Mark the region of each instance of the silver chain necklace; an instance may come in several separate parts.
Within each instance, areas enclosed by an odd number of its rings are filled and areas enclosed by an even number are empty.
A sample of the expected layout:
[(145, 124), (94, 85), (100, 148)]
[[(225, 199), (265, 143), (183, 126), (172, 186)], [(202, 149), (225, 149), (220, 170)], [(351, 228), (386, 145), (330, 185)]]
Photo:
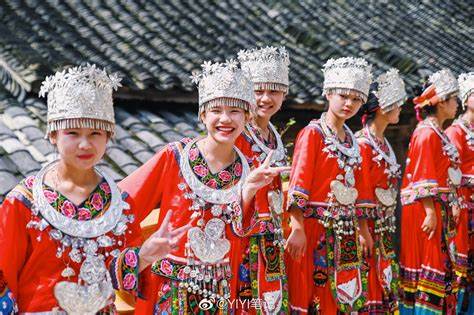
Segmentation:
[[(272, 158), (272, 163), (277, 163), (284, 160), (286, 156), (285, 149), (281, 138), (276, 129), (270, 121), (269, 124), (269, 128), (271, 133), (273, 133), (277, 143), (277, 147), (273, 150), (274, 152)], [(246, 126), (246, 128), (249, 132), (251, 137), (256, 145), (252, 147), (253, 151), (259, 152), (263, 152), (259, 158), (260, 162), (264, 162), (263, 161), (272, 149), (266, 146), (264, 142), (259, 139), (250, 126)]]
[(439, 126), (434, 123), (431, 119), (427, 119), (429, 125), (436, 133), (440, 138), (443, 144), (442, 149), (444, 153), (448, 158), (452, 166), (448, 168), (448, 178), (453, 186), (460, 186), (462, 178), (462, 173), (459, 168), (460, 160), (460, 156), (458, 151), (456, 147), (452, 144), (447, 136), (443, 132), (439, 130)]
[(396, 156), (392, 147), (386, 138), (384, 136), (384, 142), (387, 146), (389, 150), (389, 155), (386, 154), (378, 145), (373, 137), (367, 124), (365, 128), (369, 141), (372, 147), (378, 154), (377, 160), (382, 159), (386, 161), (389, 166), (388, 170), (388, 174), (391, 178), (395, 178), (399, 177), (400, 173), (400, 165), (398, 164)]
[(339, 168), (345, 171), (344, 179), (347, 184), (352, 187), (355, 185), (355, 180), (353, 170), (354, 167), (358, 166), (361, 162), (360, 152), (358, 144), (354, 135), (347, 125), (344, 124), (345, 133), (350, 136), (350, 140), (352, 145), (349, 149), (343, 145), (335, 133), (333, 133), (326, 123), (326, 111), (321, 115), (320, 124), (324, 137), (325, 148), (322, 150), (337, 158)]

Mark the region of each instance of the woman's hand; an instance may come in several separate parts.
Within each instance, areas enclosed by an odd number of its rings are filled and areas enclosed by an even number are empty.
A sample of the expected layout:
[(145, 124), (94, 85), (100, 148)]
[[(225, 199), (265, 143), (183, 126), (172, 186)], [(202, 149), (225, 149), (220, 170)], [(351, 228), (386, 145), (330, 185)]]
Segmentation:
[(437, 223), (437, 219), (435, 214), (434, 211), (428, 212), (427, 210), (427, 213), (423, 222), (421, 226), (422, 231), (428, 234), (429, 235), (428, 237), (429, 241), (434, 235), (436, 229)]
[(423, 206), (426, 214), (425, 218), (421, 226), (422, 231), (428, 234), (428, 240), (430, 240), (434, 235), (436, 230), (437, 224), (437, 220), (434, 203), (432, 198), (426, 198), (422, 199)]
[(292, 228), (292, 230), (286, 242), (285, 247), (285, 251), (286, 249), (293, 259), (297, 260), (304, 256), (304, 255), (306, 251), (306, 243), (307, 243), (304, 229), (300, 228)]
[(454, 204), (452, 208), (453, 216), (453, 218), (456, 224), (458, 224), (460, 216), (461, 211), (461, 207), (457, 204)]
[(274, 152), (272, 149), (269, 153), (263, 163), (257, 168), (252, 170), (246, 179), (243, 188), (243, 195), (244, 199), (251, 199), (259, 189), (268, 185), (272, 182), (274, 178), (282, 172), (290, 171), (291, 167), (287, 166), (279, 167), (271, 167), (271, 159)]
[(173, 230), (169, 223), (170, 219), (172, 215), (172, 211), (168, 211), (159, 229), (155, 232), (144, 242), (139, 251), (139, 257), (140, 261), (139, 266), (140, 271), (144, 270), (148, 266), (158, 260), (165, 258), (172, 250), (176, 249), (179, 241), (188, 230), (192, 227), (191, 222), (184, 226)]
[(364, 257), (371, 257), (373, 253), (373, 248), (374, 242), (371, 234), (368, 228), (367, 221), (366, 219), (360, 219), (359, 222), (359, 240), (362, 250)]

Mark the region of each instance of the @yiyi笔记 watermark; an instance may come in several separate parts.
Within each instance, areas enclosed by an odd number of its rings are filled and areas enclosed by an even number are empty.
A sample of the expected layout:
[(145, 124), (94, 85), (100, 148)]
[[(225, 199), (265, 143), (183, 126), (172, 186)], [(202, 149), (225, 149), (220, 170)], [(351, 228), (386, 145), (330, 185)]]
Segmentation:
[(198, 304), (200, 309), (206, 311), (206, 310), (217, 309), (223, 310), (224, 309), (263, 309), (266, 303), (263, 299), (228, 299), (220, 298), (222, 299), (208, 298), (203, 298)]

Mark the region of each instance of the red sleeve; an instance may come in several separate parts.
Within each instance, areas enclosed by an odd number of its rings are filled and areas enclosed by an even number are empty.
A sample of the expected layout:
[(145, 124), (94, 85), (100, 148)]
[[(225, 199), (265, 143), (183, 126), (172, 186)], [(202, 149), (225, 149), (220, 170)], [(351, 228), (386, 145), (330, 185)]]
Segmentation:
[(355, 178), (356, 182), (355, 187), (358, 192), (358, 197), (356, 203), (356, 207), (362, 210), (365, 215), (372, 216), (371, 211), (375, 210), (375, 205), (376, 207), (374, 192), (375, 188), (372, 174), (373, 170), (373, 160), (372, 147), (368, 144), (362, 140), (359, 140), (359, 144), (360, 152), (362, 158), (362, 162), (360, 168), (355, 171)]
[(435, 132), (428, 128), (416, 129), (411, 141), (408, 154), (407, 164), (403, 181), (403, 187), (401, 194), (402, 204), (409, 204), (424, 198), (437, 197), (439, 193), (439, 188), (442, 184), (437, 174), (437, 167), (439, 164), (439, 160), (442, 154), (441, 141), (439, 137)]
[(168, 145), (138, 169), (121, 181), (119, 184), (120, 189), (128, 195), (128, 200), (131, 205), (132, 209), (136, 216), (136, 224), (142, 222), (154, 208), (159, 208), (163, 193), (166, 186), (166, 182), (167, 171), (175, 160), (174, 151), (173, 153), (172, 145)]
[(439, 186), (439, 182), (437, 176), (436, 165), (439, 157), (442, 153), (441, 142), (440, 138), (431, 129), (423, 128), (414, 136), (410, 149), (413, 153), (410, 157), (410, 169), (412, 170), (411, 179), (414, 185), (420, 184), (425, 182), (429, 182)]
[(0, 207), (0, 270), (2, 270), (6, 281), (14, 296), (17, 296), (19, 275), (28, 256), (28, 249), (29, 239), (27, 231), (27, 225), (30, 217), (26, 215), (30, 212), (20, 200), (12, 196), (8, 196)]
[(296, 140), (290, 176), (290, 180), (288, 194), (288, 209), (293, 208), (298, 208), (304, 211), (308, 202), (311, 190), (315, 167), (317, 164), (317, 156), (321, 149), (321, 136), (317, 130), (314, 127), (308, 126), (299, 132)]

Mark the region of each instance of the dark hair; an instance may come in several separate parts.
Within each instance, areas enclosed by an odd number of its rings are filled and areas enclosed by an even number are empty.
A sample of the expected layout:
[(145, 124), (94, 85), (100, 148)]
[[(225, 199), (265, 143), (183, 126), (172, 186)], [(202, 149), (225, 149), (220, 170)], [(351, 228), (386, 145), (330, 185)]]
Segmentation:
[(366, 103), (362, 105), (361, 111), (362, 115), (362, 124), (365, 125), (369, 122), (373, 120), (375, 117), (377, 109), (380, 107), (378, 98), (376, 96), (373, 92), (377, 90), (378, 88), (378, 84), (379, 83), (375, 82), (370, 85), (370, 91)]

